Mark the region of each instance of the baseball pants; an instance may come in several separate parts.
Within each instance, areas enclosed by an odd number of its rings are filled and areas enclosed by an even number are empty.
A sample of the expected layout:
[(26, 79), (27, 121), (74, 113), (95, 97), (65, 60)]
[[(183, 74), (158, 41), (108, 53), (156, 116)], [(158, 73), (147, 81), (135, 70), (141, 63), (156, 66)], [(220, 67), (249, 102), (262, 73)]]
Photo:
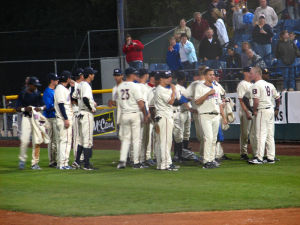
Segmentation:
[[(160, 152), (159, 150), (160, 158), (160, 168), (158, 166), (158, 168), (163, 170), (169, 168), (169, 167), (172, 163), (171, 154), (172, 140), (173, 128), (174, 124), (173, 119), (162, 116), (160, 120), (158, 121), (159, 133), (159, 144)], [(158, 162), (158, 155), (156, 155)]]
[(147, 124), (146, 124), (148, 136), (148, 141), (146, 151), (146, 160), (150, 160), (152, 158), (151, 153), (154, 152), (153, 149), (153, 137), (154, 139), (153, 127), (154, 127), (152, 122), (151, 122)]
[(126, 162), (130, 145), (132, 145), (133, 153), (133, 160), (134, 164), (138, 164), (139, 162), (140, 141), (140, 136), (141, 134), (140, 129), (141, 123), (141, 119), (138, 113), (128, 113), (126, 114), (122, 114), (121, 117), (121, 125), (120, 123), (121, 129), (119, 130), (123, 133), (122, 134), (120, 157), (120, 161), (122, 162)]
[(216, 146), (218, 132), (219, 128), (220, 120), (220, 116), (218, 115), (201, 114), (199, 117), (204, 137), (204, 146), (203, 163), (213, 162), (215, 160)]
[(58, 139), (58, 131), (56, 118), (48, 118), (49, 126), (48, 134), (49, 134), (50, 141), (48, 145), (48, 151), (49, 165), (50, 165), (57, 162), (57, 151), (59, 142)]
[(240, 154), (243, 155), (243, 154), (247, 155), (248, 153), (247, 147), (248, 145), (248, 138), (249, 136), (251, 147), (252, 145), (252, 151), (254, 154), (256, 146), (255, 141), (255, 123), (254, 118), (253, 116), (252, 120), (248, 120), (245, 112), (241, 110), (240, 110), (239, 114), (240, 118)]
[(200, 142), (199, 152), (201, 157), (202, 156), (203, 158), (204, 146), (204, 141), (203, 136), (204, 138), (203, 131), (201, 126), (200, 115), (199, 117), (198, 113), (194, 113), (192, 114), (193, 116), (194, 124), (195, 126), (197, 140)]
[(142, 123), (141, 124), (141, 133), (142, 137), (141, 146), (140, 158), (140, 162), (143, 162), (147, 160), (151, 159), (152, 141), (152, 135), (153, 125), (151, 122), (146, 124)]
[(191, 115), (189, 111), (185, 111), (183, 112), (177, 112), (174, 116), (174, 127), (173, 131), (174, 139), (176, 143), (180, 143), (184, 141), (182, 140), (189, 140), (190, 136), (191, 119)]
[(90, 112), (85, 111), (81, 111), (80, 114), (81, 115), (79, 121), (79, 134), (80, 138), (78, 140), (78, 144), (82, 146), (84, 147), (82, 148), (92, 148), (93, 146), (93, 141), (94, 123), (94, 117), (92, 113)]
[(274, 160), (275, 156), (275, 150), (274, 129), (274, 111), (271, 107), (270, 109), (259, 109), (256, 118), (256, 131), (257, 147), (257, 151), (256, 156), (257, 156), (259, 160), (263, 160), (265, 149), (267, 150), (267, 154), (266, 155), (268, 159), (273, 160)]
[[(79, 113), (74, 113), (72, 125), (73, 142), (73, 149), (74, 157), (76, 160), (77, 153), (77, 149), (80, 142), (79, 125), (79, 119), (78, 117)], [(83, 154), (81, 154), (80, 160), (83, 160)]]
[(72, 139), (72, 120), (69, 120), (70, 124), (71, 125), (67, 128), (65, 128), (64, 121), (63, 119), (59, 118), (57, 118), (57, 125), (59, 138), (58, 153), (58, 167), (63, 167), (68, 166), (70, 153), (71, 149)]
[[(19, 160), (25, 162), (27, 158), (27, 149), (30, 142), (30, 139), (32, 131), (32, 125), (31, 118), (23, 115), (22, 117), (21, 130), (20, 142), (21, 141), (20, 147), (20, 151)], [(31, 164), (32, 166), (38, 164), (39, 162), (39, 146), (36, 147), (34, 138), (32, 138), (32, 159)]]

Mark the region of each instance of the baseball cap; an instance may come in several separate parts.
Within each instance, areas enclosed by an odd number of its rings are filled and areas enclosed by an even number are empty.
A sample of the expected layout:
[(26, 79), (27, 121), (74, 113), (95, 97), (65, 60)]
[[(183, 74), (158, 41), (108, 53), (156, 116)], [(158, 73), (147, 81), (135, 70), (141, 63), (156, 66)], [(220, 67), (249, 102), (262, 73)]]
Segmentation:
[(243, 70), (243, 72), (250, 72), (251, 71), (251, 67), (244, 67)]
[(172, 75), (171, 71), (161, 71), (160, 74), (161, 78), (166, 79), (167, 79), (172, 76)]
[(125, 70), (125, 74), (128, 75), (132, 74), (139, 75), (139, 73), (135, 68), (131, 67), (130, 67)]
[(187, 74), (188, 73), (182, 70), (181, 70), (177, 72), (177, 80), (184, 80), (185, 77), (186, 79)]
[(113, 74), (113, 76), (119, 76), (123, 74), (121, 70), (122, 69), (114, 69)]
[(155, 71), (151, 71), (149, 74), (149, 77), (155, 77), (155, 75), (159, 72)]
[(161, 77), (161, 75), (159, 71), (153, 71), (154, 76), (156, 81), (159, 81)]
[(259, 19), (264, 18), (265, 20), (265, 15), (264, 14), (260, 14)]
[(142, 76), (149, 73), (147, 69), (142, 68), (142, 69), (139, 70), (139, 76)]
[(88, 76), (90, 74), (95, 74), (99, 71), (93, 69), (92, 67), (85, 67), (84, 70), (83, 74), (86, 76)]
[(33, 77), (35, 76), (31, 77), (30, 76), (28, 83), (29, 85), (40, 86), (41, 86), (40, 82), (37, 77)]
[(48, 79), (51, 81), (52, 80), (59, 80), (59, 78), (57, 74), (53, 73), (49, 73), (48, 75)]
[(62, 71), (61, 76), (60, 74), (59, 80), (63, 81), (67, 81), (68, 78), (71, 78), (71, 72), (67, 70), (63, 70), (65, 71)]
[(84, 71), (82, 68), (77, 68), (77, 69), (74, 76), (76, 77), (82, 75), (83, 75)]

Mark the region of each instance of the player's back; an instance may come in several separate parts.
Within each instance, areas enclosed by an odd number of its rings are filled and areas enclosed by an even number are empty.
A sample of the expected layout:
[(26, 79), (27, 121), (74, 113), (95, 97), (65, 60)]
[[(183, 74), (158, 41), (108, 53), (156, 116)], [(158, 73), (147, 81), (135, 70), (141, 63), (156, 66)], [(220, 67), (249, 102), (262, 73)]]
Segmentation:
[(143, 100), (142, 93), (141, 93), (139, 85), (133, 82), (124, 81), (126, 82), (122, 82), (118, 87), (117, 92), (117, 100), (120, 106), (122, 115), (123, 114), (126, 113), (133, 113), (141, 111), (139, 110), (138, 101)]
[(87, 98), (91, 101), (95, 100), (93, 98), (92, 89), (89, 83), (85, 81), (82, 81), (78, 86), (77, 90), (78, 100), (78, 105), (80, 110), (90, 111), (83, 101), (83, 98)]
[(258, 109), (264, 109), (273, 107), (273, 100), (279, 98), (279, 95), (276, 89), (273, 84), (270, 83), (263, 80), (258, 80), (252, 87), (252, 98), (256, 98), (260, 100), (259, 101)]

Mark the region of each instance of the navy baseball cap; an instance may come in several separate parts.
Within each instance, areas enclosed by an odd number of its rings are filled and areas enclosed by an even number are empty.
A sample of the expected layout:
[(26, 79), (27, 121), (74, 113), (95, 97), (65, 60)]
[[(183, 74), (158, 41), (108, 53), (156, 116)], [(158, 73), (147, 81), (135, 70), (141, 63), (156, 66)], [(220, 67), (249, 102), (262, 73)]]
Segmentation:
[(243, 72), (250, 72), (251, 71), (251, 67), (244, 67), (243, 70)]
[(162, 71), (161, 73), (160, 71), (161, 78), (166, 79), (170, 78), (172, 75), (171, 71)]
[(59, 78), (57, 74), (53, 73), (49, 73), (48, 75), (48, 79), (51, 81), (52, 80), (59, 80)]
[(187, 74), (188, 73), (182, 70), (181, 70), (177, 72), (177, 80), (184, 80), (185, 77), (186, 79)]
[(123, 74), (121, 70), (122, 69), (114, 69), (113, 74), (113, 76), (121, 76)]
[(71, 72), (67, 70), (66, 70), (62, 71), (62, 73), (60, 75), (59, 80), (62, 81), (67, 81), (70, 77), (71, 79)]
[(125, 74), (128, 75), (132, 74), (139, 75), (139, 73), (135, 68), (131, 67), (130, 67), (125, 70)]
[(151, 71), (149, 75), (149, 77), (155, 77), (155, 75), (159, 72), (155, 71)]
[(156, 81), (159, 81), (161, 77), (161, 76), (160, 72), (156, 71), (153, 71), (154, 76)]
[(85, 68), (84, 69), (84, 75), (87, 76), (90, 74), (95, 74), (99, 71), (93, 69), (92, 67), (87, 67)]
[(78, 68), (76, 71), (74, 76), (76, 77), (84, 74), (84, 70), (82, 68)]
[(33, 77), (35, 76), (31, 77), (30, 76), (28, 83), (29, 85), (40, 86), (41, 86), (40, 82), (37, 77)]
[(149, 73), (147, 69), (142, 68), (142, 69), (139, 70), (139, 76), (143, 77), (142, 76)]

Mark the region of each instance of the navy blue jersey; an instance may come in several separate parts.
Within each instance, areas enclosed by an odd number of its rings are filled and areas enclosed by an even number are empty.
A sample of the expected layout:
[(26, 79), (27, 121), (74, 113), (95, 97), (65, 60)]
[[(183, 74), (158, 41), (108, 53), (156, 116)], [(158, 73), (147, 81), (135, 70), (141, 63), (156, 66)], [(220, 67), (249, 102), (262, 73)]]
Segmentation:
[(22, 90), (18, 97), (16, 105), (16, 108), (23, 107), (32, 106), (36, 107), (40, 107), (45, 105), (42, 97), (40, 91), (37, 90), (32, 93), (27, 92), (26, 88), (25, 90)]

